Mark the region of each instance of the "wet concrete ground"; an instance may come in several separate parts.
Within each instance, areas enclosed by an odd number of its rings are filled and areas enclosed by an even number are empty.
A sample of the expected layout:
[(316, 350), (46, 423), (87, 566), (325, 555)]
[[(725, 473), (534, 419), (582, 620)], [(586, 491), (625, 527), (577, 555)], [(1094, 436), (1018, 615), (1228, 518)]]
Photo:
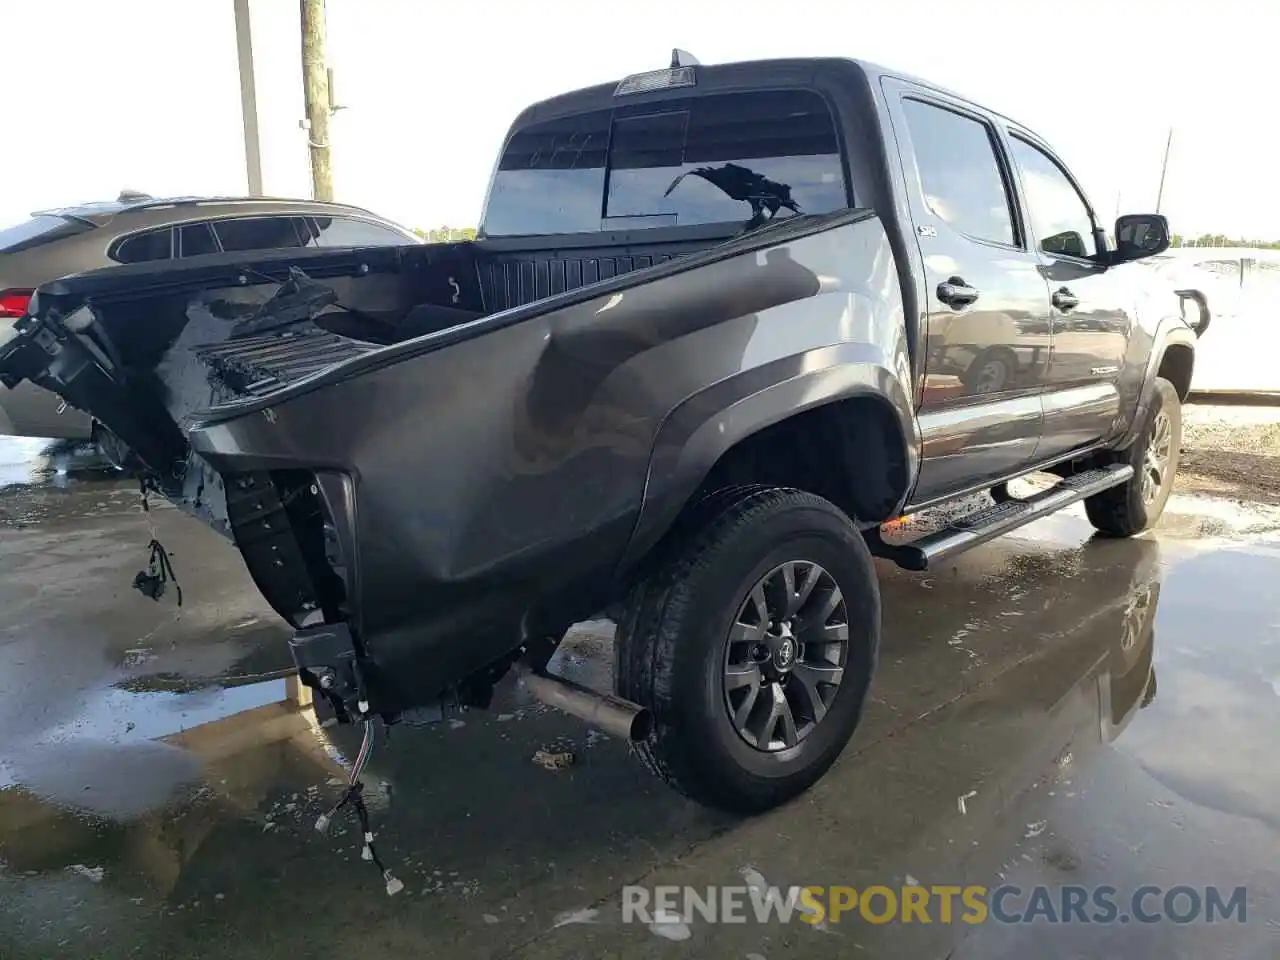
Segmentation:
[[(131, 488), (106, 483), (0, 490), (0, 958), (593, 957), (1156, 957), (1275, 958), (1280, 940), (1280, 604), (1280, 509), (1176, 497), (1157, 536), (1133, 541), (1093, 541), (1081, 514), (1054, 516), (924, 576), (882, 566), (885, 626), (879, 671), (864, 724), (834, 770), (805, 797), (769, 815), (742, 821), (692, 806), (643, 773), (624, 747), (505, 688), (494, 709), (436, 728), (399, 726), (375, 754), (368, 779), (381, 848), (407, 889), (389, 899), (346, 820), (324, 837), (312, 828), (356, 746), (350, 731), (319, 731), (308, 714), (280, 705), (284, 682), (272, 678), (285, 664), (284, 631), (264, 608), (230, 546), (167, 509), (155, 515), (186, 595), (183, 607), (148, 601), (129, 588), (150, 537)], [(871, 924), (853, 915), (836, 924), (622, 924), (619, 889), (625, 884), (741, 884), (805, 885), (1112, 885), (1124, 896), (1142, 885), (1248, 888), (1245, 923), (1071, 924)], [(602, 685), (608, 683), (610, 626), (595, 623), (577, 631), (556, 667)], [(571, 749), (577, 763), (553, 772), (530, 762), (537, 749)]]

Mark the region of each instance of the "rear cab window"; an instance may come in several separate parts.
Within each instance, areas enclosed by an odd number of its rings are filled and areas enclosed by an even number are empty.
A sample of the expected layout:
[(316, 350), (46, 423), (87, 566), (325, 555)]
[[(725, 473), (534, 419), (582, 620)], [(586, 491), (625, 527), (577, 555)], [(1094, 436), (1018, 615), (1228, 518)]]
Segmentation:
[(810, 89), (781, 89), (679, 96), (642, 104), (625, 104), (534, 124), (516, 130), (507, 143), (494, 176), (483, 221), (486, 236), (560, 234), (717, 224), (743, 224), (754, 217), (829, 213), (849, 206), (843, 159), (834, 119), (824, 98)]

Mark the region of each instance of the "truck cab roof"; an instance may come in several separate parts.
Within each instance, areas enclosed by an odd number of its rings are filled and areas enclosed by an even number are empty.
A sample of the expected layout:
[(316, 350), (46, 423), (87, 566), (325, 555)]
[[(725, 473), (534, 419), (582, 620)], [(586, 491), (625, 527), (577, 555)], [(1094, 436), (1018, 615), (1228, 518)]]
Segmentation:
[[(647, 238), (670, 232), (686, 237), (719, 226), (759, 225), (759, 203), (753, 201), (751, 221), (741, 203), (751, 191), (785, 189), (771, 202), (794, 213), (823, 213), (860, 206), (890, 217), (895, 204), (892, 181), (897, 159), (886, 155), (885, 140), (892, 142), (892, 125), (884, 109), (883, 78), (952, 100), (1029, 131), (941, 86), (866, 61), (844, 58), (788, 58), (706, 65), (682, 61), (678, 50), (671, 66), (575, 90), (529, 105), (511, 123), (486, 196), (480, 227), (481, 236), (612, 235), (611, 242), (626, 244), (640, 232)], [(685, 177), (702, 177), (727, 164), (738, 178), (735, 204)]]
[[(763, 87), (821, 85), (836, 81), (843, 85), (852, 83), (873, 84), (880, 76), (891, 76), (951, 96), (964, 99), (961, 95), (925, 80), (863, 60), (851, 58), (812, 57), (808, 58), (781, 58), (692, 65), (697, 82), (687, 90), (690, 95), (706, 94), (759, 89)], [(642, 73), (560, 94), (527, 106), (513, 122), (512, 128), (570, 113), (615, 106), (620, 83)], [(669, 95), (669, 88), (659, 87), (647, 92), (623, 94), (630, 103), (658, 102)], [(661, 69), (645, 73), (662, 73)]]

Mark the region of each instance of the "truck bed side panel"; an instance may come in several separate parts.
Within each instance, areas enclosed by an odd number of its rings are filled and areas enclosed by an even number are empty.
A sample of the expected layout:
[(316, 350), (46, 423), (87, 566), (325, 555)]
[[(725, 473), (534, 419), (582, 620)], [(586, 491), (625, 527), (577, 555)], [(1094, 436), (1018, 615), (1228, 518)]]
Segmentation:
[[(691, 425), (689, 401), (701, 397), (704, 430), (721, 412), (713, 408), (820, 371), (809, 399), (834, 398), (843, 390), (887, 383), (903, 406), (904, 436), (910, 436), (909, 373), (896, 271), (882, 226), (868, 213), (816, 233), (778, 231), (778, 243), (604, 293), (434, 350), (418, 352), (305, 392), (286, 392), (272, 405), (195, 429), (192, 445), (227, 477), (251, 469), (320, 468), (350, 477), (349, 515), (337, 520), (351, 529), (360, 572), (358, 628), (381, 670), (411, 663), (424, 686), (465, 675), (519, 644), (522, 633), (556, 628), (598, 610), (634, 530), (662, 425), (683, 408), (679, 423)], [(700, 480), (705, 454), (678, 468), (683, 485)], [(775, 406), (762, 416), (778, 419), (788, 411)]]

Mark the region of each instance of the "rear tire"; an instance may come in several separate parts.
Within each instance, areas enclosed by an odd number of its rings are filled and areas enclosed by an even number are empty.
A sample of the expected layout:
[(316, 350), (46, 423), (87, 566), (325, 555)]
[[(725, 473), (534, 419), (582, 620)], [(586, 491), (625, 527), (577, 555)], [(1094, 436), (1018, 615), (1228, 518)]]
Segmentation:
[(1152, 402), (1140, 435), (1126, 453), (1127, 461), (1134, 467), (1134, 476), (1124, 484), (1104, 491), (1085, 500), (1086, 513), (1093, 526), (1105, 535), (1119, 537), (1133, 536), (1154, 526), (1162, 514), (1172, 490), (1179, 459), (1181, 440), (1181, 406), (1174, 384), (1159, 377), (1155, 383)]
[(875, 662), (880, 630), (880, 599), (873, 565), (866, 543), (845, 514), (823, 498), (795, 489), (754, 487), (706, 500), (696, 525), (685, 526), (656, 571), (632, 591), (620, 621), (615, 649), (618, 694), (649, 708), (656, 718), (654, 732), (635, 749), (645, 766), (677, 790), (703, 804), (743, 813), (766, 811), (802, 793), (826, 772), (849, 740), (860, 719)]

